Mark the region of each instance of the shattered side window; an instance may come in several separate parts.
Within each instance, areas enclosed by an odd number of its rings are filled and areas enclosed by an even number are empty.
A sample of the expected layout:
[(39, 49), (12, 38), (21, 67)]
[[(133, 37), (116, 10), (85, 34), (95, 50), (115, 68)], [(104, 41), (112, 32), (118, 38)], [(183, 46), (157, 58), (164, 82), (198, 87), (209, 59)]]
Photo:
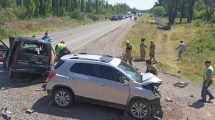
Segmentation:
[(24, 42), (21, 49), (23, 53), (26, 53), (38, 55), (44, 55), (44, 56), (48, 55), (47, 46), (47, 45), (41, 43), (35, 42), (27, 41), (25, 42)]

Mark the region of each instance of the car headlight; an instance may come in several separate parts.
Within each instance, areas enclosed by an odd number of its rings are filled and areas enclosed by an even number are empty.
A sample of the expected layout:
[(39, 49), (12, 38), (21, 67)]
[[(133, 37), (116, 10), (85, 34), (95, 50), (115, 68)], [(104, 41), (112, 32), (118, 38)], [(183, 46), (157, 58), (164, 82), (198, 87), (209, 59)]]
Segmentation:
[(162, 83), (153, 83), (146, 85), (142, 85), (143, 88), (151, 90), (152, 92), (155, 96), (159, 96), (160, 98), (160, 91), (159, 93), (158, 89), (161, 84)]

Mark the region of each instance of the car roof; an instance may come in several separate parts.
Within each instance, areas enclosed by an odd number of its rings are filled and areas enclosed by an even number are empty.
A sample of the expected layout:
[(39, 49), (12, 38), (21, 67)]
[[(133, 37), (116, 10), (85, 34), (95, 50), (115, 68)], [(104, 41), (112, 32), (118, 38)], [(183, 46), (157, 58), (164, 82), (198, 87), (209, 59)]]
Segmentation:
[(47, 44), (51, 44), (49, 42), (38, 38), (30, 37), (15, 37), (16, 40), (23, 41), (36, 41)]
[(121, 60), (118, 58), (117, 58), (107, 55), (92, 54), (84, 53), (81, 53), (77, 54), (72, 54), (66, 55), (61, 58), (63, 60), (70, 60), (68, 61), (72, 60), (70, 61), (74, 60), (85, 61), (93, 62), (97, 62), (109, 64), (116, 67), (121, 63)]

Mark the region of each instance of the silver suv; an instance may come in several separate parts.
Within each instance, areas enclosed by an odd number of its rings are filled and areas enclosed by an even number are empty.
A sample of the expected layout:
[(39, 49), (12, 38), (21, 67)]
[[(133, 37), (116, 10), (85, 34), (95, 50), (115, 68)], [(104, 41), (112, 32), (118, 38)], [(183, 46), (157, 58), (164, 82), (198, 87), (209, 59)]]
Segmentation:
[(77, 101), (93, 103), (106, 106), (119, 108), (122, 109), (127, 110), (130, 115), (136, 119), (149, 119), (154, 116), (159, 114), (161, 118), (163, 114), (161, 109), (160, 102), (160, 95), (157, 89), (161, 85), (162, 81), (157, 77), (151, 74), (145, 74), (141, 73), (137, 70), (120, 59), (109, 56), (92, 54), (81, 53), (79, 54), (72, 54), (64, 56), (60, 60), (55, 66), (52, 72), (49, 74), (46, 88), (49, 95), (52, 96), (54, 102), (60, 107), (67, 107)]

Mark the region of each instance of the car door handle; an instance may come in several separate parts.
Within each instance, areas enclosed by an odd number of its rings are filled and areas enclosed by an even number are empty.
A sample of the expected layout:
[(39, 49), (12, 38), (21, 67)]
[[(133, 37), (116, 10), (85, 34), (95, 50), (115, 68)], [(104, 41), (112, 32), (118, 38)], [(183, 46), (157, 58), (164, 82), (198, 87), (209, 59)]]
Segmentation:
[(106, 86), (102, 83), (99, 83), (100, 86)]

